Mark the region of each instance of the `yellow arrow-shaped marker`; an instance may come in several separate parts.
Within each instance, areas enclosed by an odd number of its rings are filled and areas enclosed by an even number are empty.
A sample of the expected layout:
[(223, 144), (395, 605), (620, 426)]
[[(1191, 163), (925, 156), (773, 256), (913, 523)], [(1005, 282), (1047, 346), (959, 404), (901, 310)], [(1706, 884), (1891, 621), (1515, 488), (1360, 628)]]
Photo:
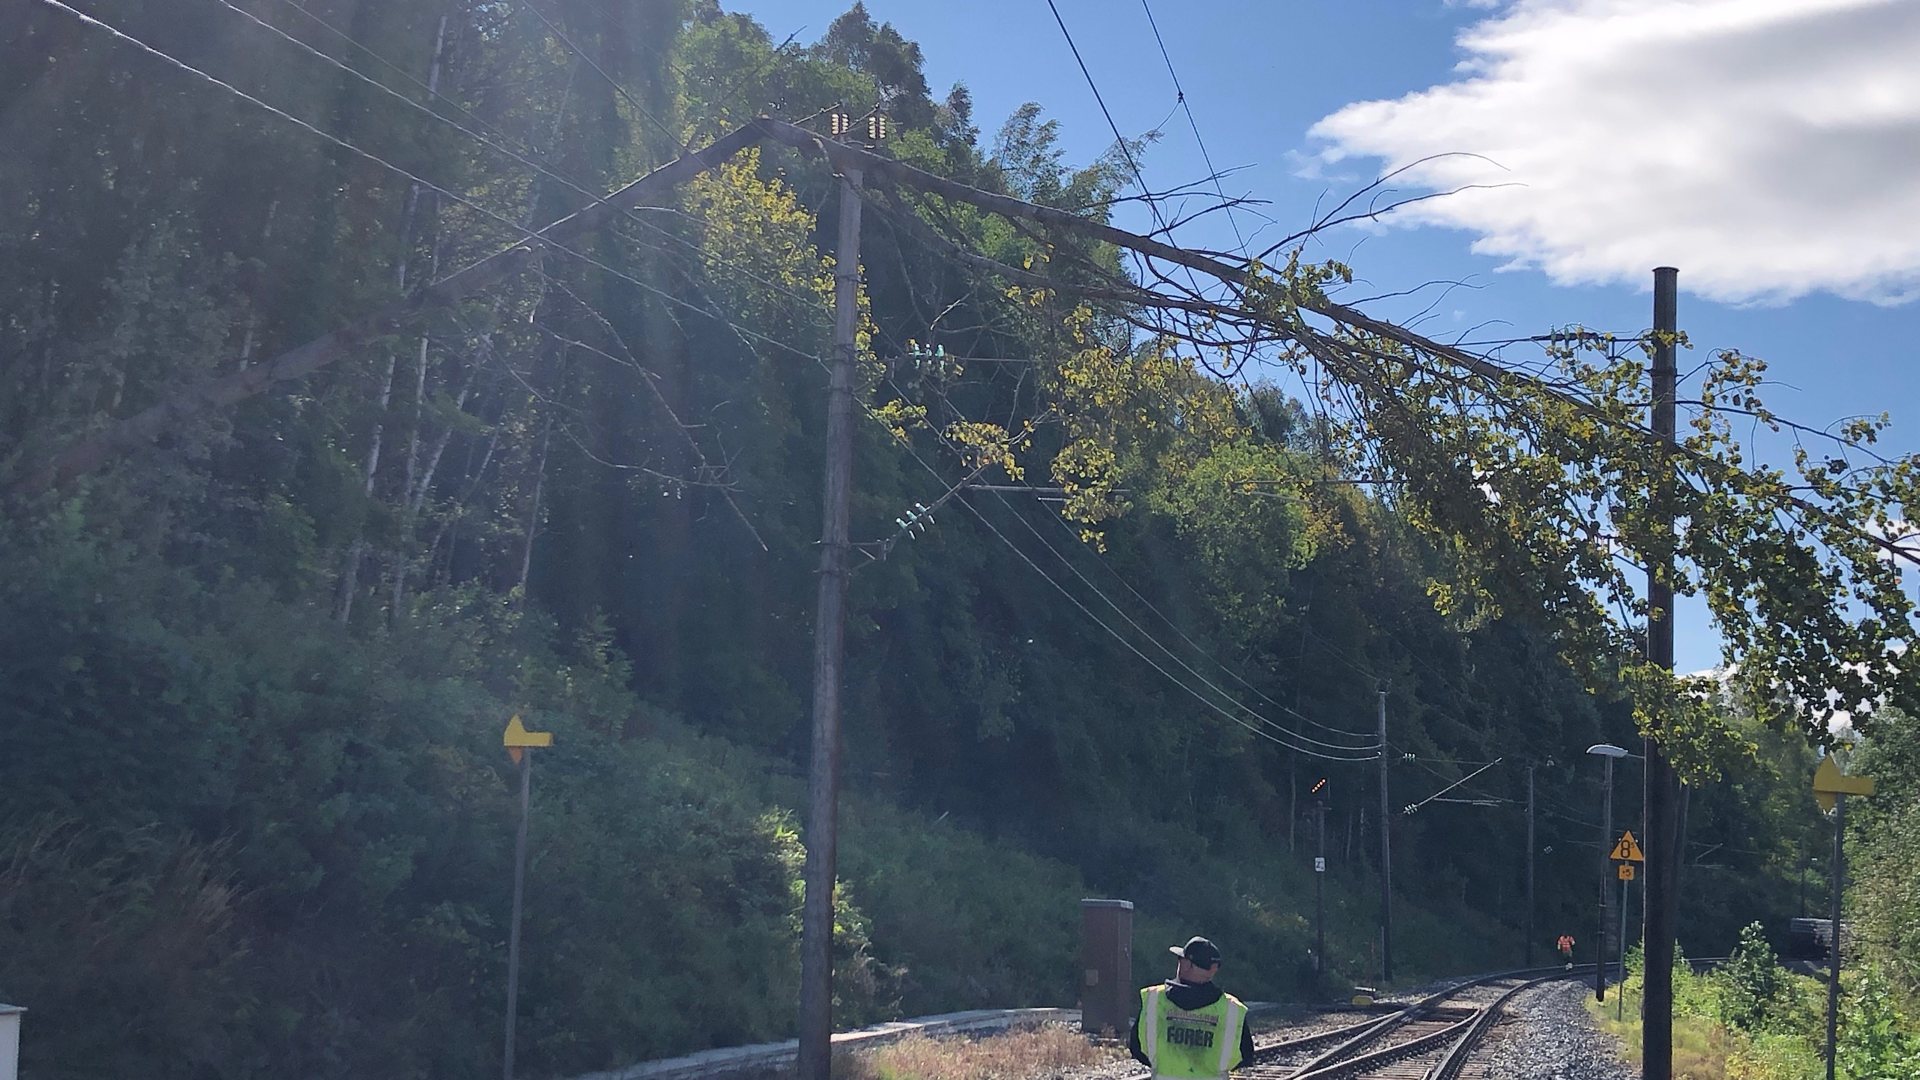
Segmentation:
[(518, 764), (525, 748), (550, 747), (553, 743), (553, 734), (549, 732), (540, 732), (530, 731), (525, 727), (519, 714), (513, 714), (503, 733), (503, 743), (513, 761)]
[(1871, 796), (1874, 790), (1873, 778), (1862, 776), (1850, 776), (1843, 774), (1833, 757), (1829, 755), (1821, 763), (1814, 774), (1813, 785), (1816, 800), (1824, 811), (1832, 812), (1837, 795)]

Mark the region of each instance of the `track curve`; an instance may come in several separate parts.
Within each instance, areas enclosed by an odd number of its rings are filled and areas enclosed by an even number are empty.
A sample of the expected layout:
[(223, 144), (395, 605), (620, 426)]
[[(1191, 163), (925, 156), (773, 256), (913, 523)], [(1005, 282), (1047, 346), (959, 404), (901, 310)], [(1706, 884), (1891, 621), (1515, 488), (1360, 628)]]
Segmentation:
[(1548, 981), (1590, 975), (1592, 965), (1572, 968), (1524, 969), (1479, 977), (1431, 994), (1391, 1015), (1296, 1039), (1269, 1044), (1257, 1052), (1255, 1061), (1234, 1074), (1251, 1080), (1343, 1080), (1362, 1076), (1371, 1080), (1452, 1080), (1496, 1021), (1503, 1006), (1518, 992)]

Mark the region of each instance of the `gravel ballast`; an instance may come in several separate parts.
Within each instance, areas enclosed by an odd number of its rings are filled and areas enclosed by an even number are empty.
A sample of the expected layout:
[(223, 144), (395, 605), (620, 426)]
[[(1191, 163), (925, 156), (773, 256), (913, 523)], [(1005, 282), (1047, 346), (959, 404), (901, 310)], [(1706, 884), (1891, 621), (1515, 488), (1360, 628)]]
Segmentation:
[(1584, 1004), (1591, 987), (1574, 980), (1562, 980), (1520, 992), (1503, 1011), (1503, 1017), (1463, 1072), (1463, 1078), (1498, 1080), (1638, 1080), (1639, 1073), (1624, 1062), (1618, 1040), (1598, 1029)]

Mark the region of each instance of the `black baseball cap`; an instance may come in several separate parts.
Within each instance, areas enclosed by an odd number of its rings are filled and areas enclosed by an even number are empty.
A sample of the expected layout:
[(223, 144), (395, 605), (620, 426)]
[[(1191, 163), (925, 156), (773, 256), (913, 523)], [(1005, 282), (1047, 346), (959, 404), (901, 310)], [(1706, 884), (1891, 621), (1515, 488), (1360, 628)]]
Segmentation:
[(1210, 969), (1218, 965), (1221, 959), (1221, 952), (1214, 943), (1203, 937), (1196, 936), (1188, 940), (1184, 946), (1169, 946), (1169, 953), (1182, 957), (1201, 969)]

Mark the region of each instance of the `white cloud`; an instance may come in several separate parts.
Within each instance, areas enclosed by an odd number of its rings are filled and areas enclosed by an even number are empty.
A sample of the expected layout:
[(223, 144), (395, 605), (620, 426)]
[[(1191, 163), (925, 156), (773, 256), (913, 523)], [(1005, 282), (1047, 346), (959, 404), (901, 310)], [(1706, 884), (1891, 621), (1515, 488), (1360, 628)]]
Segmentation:
[(1677, 265), (1690, 292), (1727, 301), (1784, 301), (1816, 290), (1888, 304), (1920, 299), (1920, 4), (1910, 0), (1517, 0), (1461, 33), (1459, 79), (1393, 100), (1349, 104), (1311, 129), (1322, 160), (1379, 159), (1390, 169), (1436, 154), (1484, 155), (1440, 158), (1411, 168), (1404, 186), (1433, 191), (1494, 182), (1524, 185), (1463, 192), (1410, 206), (1397, 215), (1402, 222), (1458, 227), (1479, 234), (1473, 250), (1544, 271), (1557, 283), (1644, 282), (1655, 265)]
[[(1920, 528), (1905, 520), (1895, 520), (1883, 524), (1877, 521), (1868, 521), (1862, 530), (1869, 535), (1890, 542), (1894, 548), (1920, 557)], [(1895, 557), (1894, 552), (1882, 549), (1876, 556), (1882, 561), (1892, 562)], [(1911, 573), (1911, 565), (1903, 564), (1903, 571)]]

